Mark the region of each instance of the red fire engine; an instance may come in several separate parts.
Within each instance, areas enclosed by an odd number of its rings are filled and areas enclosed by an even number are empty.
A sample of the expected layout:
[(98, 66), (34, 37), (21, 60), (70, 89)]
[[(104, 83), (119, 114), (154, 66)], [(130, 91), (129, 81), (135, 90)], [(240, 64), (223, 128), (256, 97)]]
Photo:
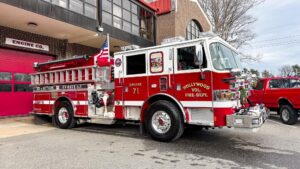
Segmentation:
[(257, 106), (246, 109), (241, 109), (244, 98), (240, 98), (241, 88), (247, 89), (247, 78), (239, 70), (240, 66), (239, 55), (237, 51), (219, 37), (208, 35), (199, 39), (186, 41), (176, 38), (166, 40), (159, 46), (123, 51), (114, 54), (113, 62), (109, 62), (105, 65), (99, 63), (95, 57), (81, 56), (68, 59), (51, 61), (44, 63), (35, 63), (35, 69), (39, 72), (32, 75), (32, 84), (34, 89), (33, 114), (52, 116), (54, 124), (61, 128), (72, 128), (79, 121), (106, 124), (112, 124), (118, 120), (139, 122), (154, 139), (162, 141), (169, 141), (178, 139), (182, 134), (186, 125), (196, 125), (213, 128), (226, 126), (231, 127), (254, 128), (260, 127), (265, 121), (265, 109), (261, 106)]

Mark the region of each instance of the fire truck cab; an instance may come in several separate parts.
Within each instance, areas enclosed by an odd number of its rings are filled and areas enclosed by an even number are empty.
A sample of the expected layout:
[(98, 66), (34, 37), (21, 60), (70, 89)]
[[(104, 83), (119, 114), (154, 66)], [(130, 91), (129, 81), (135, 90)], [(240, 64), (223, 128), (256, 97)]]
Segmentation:
[(266, 119), (266, 111), (263, 106), (257, 106), (243, 110), (241, 94), (241, 88), (248, 90), (247, 77), (240, 70), (240, 60), (238, 52), (231, 46), (219, 37), (212, 35), (208, 35), (198, 39), (186, 41), (176, 38), (165, 40), (162, 45), (114, 53), (113, 62), (108, 61), (107, 65), (100, 65), (96, 58), (86, 56), (34, 64), (38, 73), (32, 75), (32, 84), (34, 88), (33, 114), (40, 114), (52, 116), (54, 124), (61, 128), (72, 128), (79, 121), (84, 121), (105, 124), (111, 124), (118, 120), (139, 122), (153, 138), (160, 141), (169, 141), (178, 139), (182, 134), (186, 125), (192, 124), (207, 127), (221, 127), (226, 126), (231, 127), (254, 128), (260, 127)]

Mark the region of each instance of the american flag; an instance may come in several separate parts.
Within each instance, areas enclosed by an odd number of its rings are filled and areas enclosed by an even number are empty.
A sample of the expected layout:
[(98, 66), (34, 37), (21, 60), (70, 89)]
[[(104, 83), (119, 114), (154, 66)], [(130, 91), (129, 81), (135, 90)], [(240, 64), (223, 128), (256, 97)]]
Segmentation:
[(96, 54), (94, 58), (95, 58), (95, 63), (96, 61), (99, 66), (111, 66), (109, 65), (113, 64), (113, 60), (109, 55), (109, 36), (107, 33), (107, 37), (102, 46), (98, 54)]
[(108, 58), (109, 60), (109, 50), (108, 43), (108, 39), (106, 39), (101, 48), (100, 51), (96, 56), (98, 59), (103, 58)]

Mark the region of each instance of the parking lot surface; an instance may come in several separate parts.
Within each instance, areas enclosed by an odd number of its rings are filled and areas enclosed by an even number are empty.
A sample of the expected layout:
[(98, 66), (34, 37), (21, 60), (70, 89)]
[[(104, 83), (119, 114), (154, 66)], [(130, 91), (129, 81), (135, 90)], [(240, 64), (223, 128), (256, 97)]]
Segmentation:
[(296, 169), (300, 168), (300, 122), (293, 126), (282, 125), (277, 117), (271, 117), (259, 130), (255, 131), (232, 129), (227, 128), (201, 131), (187, 130), (184, 134), (182, 138), (175, 142), (167, 143), (158, 142), (153, 140), (147, 136), (140, 135), (138, 126), (134, 125), (119, 125), (109, 126), (89, 124), (82, 125), (71, 130), (65, 130), (53, 128), (49, 122), (34, 124), (31, 117), (23, 117), (25, 118), (4, 119), (0, 119), (0, 159), (1, 169), (36, 168), (98, 168), (123, 168), (147, 169), (154, 168), (267, 168), (292, 168)]

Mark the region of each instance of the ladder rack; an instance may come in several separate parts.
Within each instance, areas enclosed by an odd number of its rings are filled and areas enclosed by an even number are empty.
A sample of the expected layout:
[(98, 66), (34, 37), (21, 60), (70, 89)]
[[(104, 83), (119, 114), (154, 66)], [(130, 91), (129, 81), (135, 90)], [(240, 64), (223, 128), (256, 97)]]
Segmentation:
[(87, 67), (81, 67), (51, 71), (43, 72), (36, 73), (31, 75), (31, 84), (34, 85), (45, 85), (62, 84), (79, 83), (102, 82), (102, 81), (107, 82), (109, 81), (110, 75), (109, 67), (108, 67), (107, 67), (85, 66)]

